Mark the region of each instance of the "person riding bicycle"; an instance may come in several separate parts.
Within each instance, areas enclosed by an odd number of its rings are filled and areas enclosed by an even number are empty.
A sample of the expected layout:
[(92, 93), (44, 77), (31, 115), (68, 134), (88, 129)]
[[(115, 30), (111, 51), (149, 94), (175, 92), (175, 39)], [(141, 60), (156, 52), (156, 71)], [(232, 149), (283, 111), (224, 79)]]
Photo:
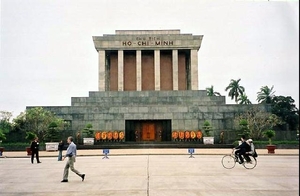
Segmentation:
[(248, 163), (249, 162), (251, 161), (249, 157), (246, 153), (252, 150), (251, 149), (250, 143), (249, 145), (245, 139), (245, 137), (244, 134), (241, 138), (242, 143), (238, 146), (232, 149), (235, 150), (235, 155), (240, 164), (242, 164), (244, 162), (243, 155), (244, 157)]

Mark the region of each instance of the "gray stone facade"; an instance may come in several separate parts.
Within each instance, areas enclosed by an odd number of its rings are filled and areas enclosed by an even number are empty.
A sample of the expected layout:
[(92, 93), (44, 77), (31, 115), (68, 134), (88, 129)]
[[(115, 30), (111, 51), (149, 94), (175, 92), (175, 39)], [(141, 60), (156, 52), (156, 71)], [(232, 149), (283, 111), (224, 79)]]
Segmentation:
[(71, 106), (43, 106), (43, 108), (55, 113), (59, 117), (71, 121), (71, 128), (74, 133), (83, 129), (87, 123), (91, 123), (96, 131), (125, 131), (125, 120), (171, 120), (171, 127), (172, 131), (177, 130), (201, 130), (204, 121), (209, 120), (214, 128), (212, 133), (217, 139), (222, 130), (229, 134), (234, 128), (233, 119), (236, 114), (247, 109), (250, 105), (239, 105), (233, 104), (231, 105), (225, 104), (225, 96), (207, 96), (205, 90), (191, 91), (164, 91), (120, 92), (89, 92), (89, 97), (72, 97)]

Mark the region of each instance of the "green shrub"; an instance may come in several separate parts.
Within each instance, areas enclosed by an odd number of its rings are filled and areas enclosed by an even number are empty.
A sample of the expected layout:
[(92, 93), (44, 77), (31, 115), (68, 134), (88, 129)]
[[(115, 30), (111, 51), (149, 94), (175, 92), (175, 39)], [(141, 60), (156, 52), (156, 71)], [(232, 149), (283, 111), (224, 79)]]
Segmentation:
[(86, 123), (86, 127), (83, 129), (83, 133), (87, 136), (85, 137), (94, 137), (94, 130), (92, 129), (93, 127), (93, 125), (89, 123), (87, 125)]
[(274, 130), (267, 130), (263, 132), (264, 137), (267, 137), (269, 141), (269, 145), (272, 145), (272, 139), (275, 135), (276, 134)]
[(26, 137), (24, 138), (30, 142), (34, 140), (37, 136), (35, 133), (31, 132), (26, 132)]
[[(26, 147), (30, 147), (30, 144), (26, 143), (19, 142), (17, 143), (3, 143), (2, 142), (1, 147), (4, 147), (5, 151), (25, 151), (26, 149)], [(45, 145), (44, 143), (40, 143), (40, 150), (45, 150)]]
[[(276, 140), (278, 141), (273, 141), (271, 142), (275, 145), (284, 144), (288, 144), (295, 145), (299, 144), (299, 141), (295, 140)], [(269, 141), (265, 140), (260, 140), (258, 141), (253, 141), (254, 145), (258, 144), (261, 145), (268, 145), (269, 143)], [(238, 141), (234, 141), (233, 144), (235, 146), (239, 145), (238, 144)]]
[(2, 130), (0, 128), (0, 141), (6, 140), (6, 137)]
[[(281, 140), (277, 141), (273, 141), (271, 142), (275, 145), (282, 144), (299, 144), (299, 141), (291, 140), (293, 141), (284, 140)], [(254, 144), (264, 144), (266, 145), (270, 143), (267, 141), (253, 141)]]
[(205, 134), (206, 137), (210, 137), (211, 136), (210, 131), (212, 131), (213, 127), (212, 129), (211, 123), (207, 120), (205, 120), (203, 124), (203, 127)]

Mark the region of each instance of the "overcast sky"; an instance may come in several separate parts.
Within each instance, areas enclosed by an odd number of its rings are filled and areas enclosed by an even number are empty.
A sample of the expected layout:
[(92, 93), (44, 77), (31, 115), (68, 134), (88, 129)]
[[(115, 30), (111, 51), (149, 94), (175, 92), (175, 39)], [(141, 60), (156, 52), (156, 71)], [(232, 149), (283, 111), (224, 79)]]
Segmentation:
[(71, 106), (71, 97), (86, 97), (90, 91), (98, 91), (98, 56), (93, 43), (92, 36), (101, 36), (105, 34), (114, 34), (116, 30), (149, 30), (180, 29), (182, 33), (190, 33), (194, 35), (204, 35), (201, 47), (198, 53), (199, 89), (202, 90), (213, 85), (215, 90), (225, 96), (227, 105), (233, 103), (225, 89), (229, 84), (231, 79), (241, 79), (240, 84), (245, 87), (246, 94), (252, 103), (256, 103), (257, 94), (262, 86), (274, 87), (275, 95), (291, 96), (299, 109), (299, 1), (236, 1), (222, 0), (216, 1), (184, 0), (65, 0), (1, 0), (1, 51), (0, 74), (0, 111), (11, 111), (15, 117), (25, 110), (27, 106)]

